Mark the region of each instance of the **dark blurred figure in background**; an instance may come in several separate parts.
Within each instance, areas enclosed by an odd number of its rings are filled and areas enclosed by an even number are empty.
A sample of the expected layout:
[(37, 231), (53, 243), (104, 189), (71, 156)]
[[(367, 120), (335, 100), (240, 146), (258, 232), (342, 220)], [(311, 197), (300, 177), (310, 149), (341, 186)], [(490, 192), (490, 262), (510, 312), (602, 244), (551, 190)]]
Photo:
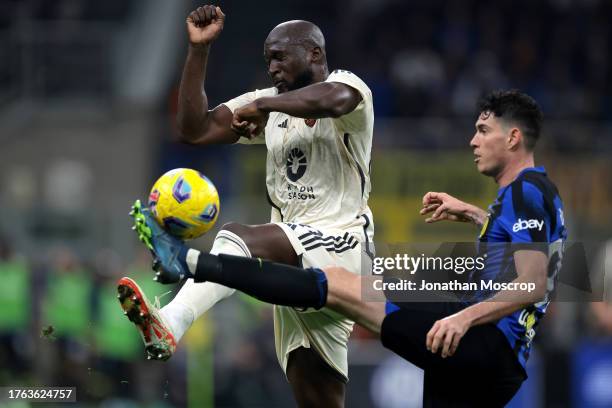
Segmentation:
[(25, 378), (28, 374), (28, 370), (32, 367), (31, 361), (33, 345), (32, 339), (28, 336), (30, 327), (30, 316), (33, 304), (30, 294), (30, 276), (28, 266), (25, 259), (15, 254), (9, 242), (4, 236), (0, 235), (0, 274), (2, 281), (0, 288), (0, 334), (0, 367), (5, 367), (10, 370), (0, 370), (0, 384), (6, 384), (16, 376)]

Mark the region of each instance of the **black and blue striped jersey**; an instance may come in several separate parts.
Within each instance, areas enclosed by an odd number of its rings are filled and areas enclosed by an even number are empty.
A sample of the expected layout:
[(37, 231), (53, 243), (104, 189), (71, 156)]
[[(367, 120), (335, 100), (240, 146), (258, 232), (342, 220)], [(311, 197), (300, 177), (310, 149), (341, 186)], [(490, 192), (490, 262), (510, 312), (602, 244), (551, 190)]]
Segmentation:
[[(547, 291), (545, 298), (540, 302), (501, 318), (496, 324), (506, 337), (523, 367), (528, 359), (532, 341), (539, 321), (545, 313), (553, 291), (557, 273), (560, 268), (563, 252), (563, 244), (568, 234), (564, 224), (563, 205), (556, 186), (550, 181), (543, 166), (524, 169), (512, 183), (499, 189), (497, 199), (488, 207), (489, 216), (482, 228), (478, 241), (478, 252), (486, 255), (485, 268), (474, 272), (470, 279), (475, 281), (488, 280), (508, 282), (517, 277), (513, 252), (519, 248), (542, 250), (549, 256)], [(480, 291), (468, 303), (473, 303), (484, 300), (495, 293)]]

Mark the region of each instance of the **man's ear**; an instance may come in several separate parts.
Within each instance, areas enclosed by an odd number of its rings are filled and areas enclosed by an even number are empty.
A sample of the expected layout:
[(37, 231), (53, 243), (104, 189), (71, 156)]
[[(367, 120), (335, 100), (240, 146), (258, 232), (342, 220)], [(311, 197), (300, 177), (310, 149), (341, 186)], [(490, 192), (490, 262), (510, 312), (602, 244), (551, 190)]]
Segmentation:
[(320, 47), (313, 47), (310, 51), (310, 56), (311, 62), (313, 62), (317, 63), (321, 61), (323, 57), (323, 53)]
[(522, 132), (519, 128), (515, 127), (511, 128), (508, 134), (507, 141), (507, 146), (509, 150), (513, 151), (517, 150), (520, 145), (523, 144), (524, 140), (524, 136)]

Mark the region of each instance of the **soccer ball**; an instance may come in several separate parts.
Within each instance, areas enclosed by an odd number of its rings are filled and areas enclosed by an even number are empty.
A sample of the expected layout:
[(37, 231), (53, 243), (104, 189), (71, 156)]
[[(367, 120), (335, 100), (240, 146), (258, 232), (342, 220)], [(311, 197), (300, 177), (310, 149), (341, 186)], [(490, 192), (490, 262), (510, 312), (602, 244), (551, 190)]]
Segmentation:
[(169, 233), (182, 240), (194, 239), (204, 234), (213, 227), (217, 219), (220, 208), (218, 193), (212, 182), (200, 172), (191, 169), (179, 168), (167, 172), (158, 179), (153, 186), (149, 195), (148, 206), (158, 223)]

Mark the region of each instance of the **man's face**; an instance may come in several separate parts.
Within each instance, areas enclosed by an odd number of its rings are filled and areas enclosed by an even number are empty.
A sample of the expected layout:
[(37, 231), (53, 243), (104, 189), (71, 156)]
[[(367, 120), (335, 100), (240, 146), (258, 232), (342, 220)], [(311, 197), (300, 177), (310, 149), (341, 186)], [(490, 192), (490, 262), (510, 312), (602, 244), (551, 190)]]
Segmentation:
[(506, 145), (508, 138), (508, 131), (503, 125), (502, 121), (491, 112), (482, 112), (476, 122), (476, 132), (470, 143), (475, 156), (474, 160), (478, 169), (482, 174), (493, 177), (499, 174), (505, 165), (508, 154), (508, 150)]
[(309, 53), (302, 45), (290, 43), (286, 41), (266, 41), (264, 48), (264, 57), (267, 65), (268, 73), (279, 93), (295, 90), (311, 84), (313, 76), (308, 57)]

